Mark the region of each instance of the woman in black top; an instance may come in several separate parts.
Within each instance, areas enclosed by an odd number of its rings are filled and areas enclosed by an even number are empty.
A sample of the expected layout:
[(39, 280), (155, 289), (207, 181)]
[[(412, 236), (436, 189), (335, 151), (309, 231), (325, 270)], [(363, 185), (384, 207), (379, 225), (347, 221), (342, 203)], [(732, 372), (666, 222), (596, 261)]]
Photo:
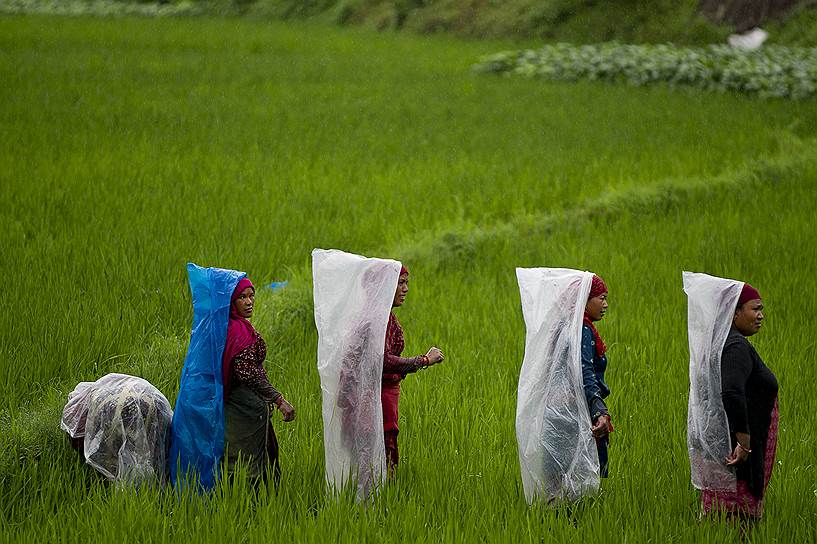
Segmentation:
[(763, 362), (747, 337), (758, 333), (763, 320), (763, 304), (759, 292), (748, 284), (744, 284), (736, 309), (732, 326), (724, 346), (721, 362), (722, 399), (728, 420), (733, 450), (724, 462), (735, 469), (737, 484), (735, 492), (703, 490), (702, 499), (705, 512), (723, 511), (749, 518), (760, 518), (763, 511), (763, 499), (773, 468), (777, 439), (778, 417), (777, 399), (778, 387), (776, 377)]

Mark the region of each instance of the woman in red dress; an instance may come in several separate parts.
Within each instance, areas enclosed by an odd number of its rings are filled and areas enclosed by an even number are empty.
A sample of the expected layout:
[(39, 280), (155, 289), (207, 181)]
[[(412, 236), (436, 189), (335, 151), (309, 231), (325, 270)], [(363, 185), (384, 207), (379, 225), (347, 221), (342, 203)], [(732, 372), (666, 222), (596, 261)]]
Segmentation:
[[(391, 311), (386, 331), (381, 398), (383, 410), (384, 435), (386, 455), (389, 468), (389, 474), (393, 475), (399, 462), (398, 437), (398, 404), (400, 393), (400, 382), (409, 374), (439, 363), (445, 359), (442, 353), (437, 347), (431, 347), (426, 354), (410, 358), (404, 358), (400, 356), (404, 348), (403, 330), (395, 315)], [(409, 272), (404, 265), (401, 269), (397, 287), (392, 305), (394, 309), (404, 303), (408, 290)]]

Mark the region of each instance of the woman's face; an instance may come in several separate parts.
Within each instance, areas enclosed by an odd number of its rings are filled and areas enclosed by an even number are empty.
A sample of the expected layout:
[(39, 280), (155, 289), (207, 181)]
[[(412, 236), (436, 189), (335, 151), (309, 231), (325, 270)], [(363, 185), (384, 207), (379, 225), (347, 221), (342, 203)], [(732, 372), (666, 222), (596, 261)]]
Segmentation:
[(607, 297), (607, 293), (604, 293), (598, 296), (590, 298), (586, 305), (586, 312), (591, 321), (598, 321), (602, 319), (608, 307)]
[(408, 283), (408, 274), (404, 274), (399, 276), (398, 284), (393, 301), (393, 307), (398, 307), (402, 305), (405, 300), (407, 294), (409, 290)]
[(254, 289), (251, 287), (247, 287), (240, 293), (233, 303), (238, 314), (240, 316), (247, 319), (251, 318), (253, 312), (254, 300)]
[(755, 299), (744, 303), (736, 310), (734, 318), (734, 324), (741, 334), (745, 336), (750, 336), (756, 334), (761, 327), (762, 321), (764, 319), (763, 310), (764, 307), (761, 299)]

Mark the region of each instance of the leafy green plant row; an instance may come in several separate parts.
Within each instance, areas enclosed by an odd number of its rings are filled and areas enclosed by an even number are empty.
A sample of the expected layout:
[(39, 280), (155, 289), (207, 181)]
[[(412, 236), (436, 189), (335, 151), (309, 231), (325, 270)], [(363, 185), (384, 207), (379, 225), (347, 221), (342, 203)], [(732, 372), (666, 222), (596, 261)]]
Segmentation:
[(0, 0), (0, 13), (11, 14), (41, 14), (67, 16), (87, 16), (110, 17), (133, 16), (161, 17), (199, 15), (205, 12), (209, 5), (189, 0), (183, 0), (176, 2), (136, 2), (101, 0)]
[(498, 73), (557, 81), (595, 80), (625, 83), (635, 86), (658, 84), (693, 87), (711, 91), (734, 91), (767, 98), (774, 97), (804, 99), (817, 95), (817, 48), (799, 48), (780, 46), (770, 46), (754, 51), (744, 51), (725, 45), (712, 45), (705, 47), (677, 47), (670, 44), (654, 45), (630, 45), (611, 42), (602, 44), (575, 46), (567, 44), (548, 45), (536, 50), (506, 51), (483, 57), (474, 67), (475, 71)]

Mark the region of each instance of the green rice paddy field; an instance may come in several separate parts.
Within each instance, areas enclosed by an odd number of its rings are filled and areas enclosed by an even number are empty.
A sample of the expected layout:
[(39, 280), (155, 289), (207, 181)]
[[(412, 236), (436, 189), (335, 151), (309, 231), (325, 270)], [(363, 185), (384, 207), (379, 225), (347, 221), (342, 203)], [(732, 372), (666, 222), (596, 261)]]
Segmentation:
[[(686, 90), (516, 80), (470, 73), (478, 57), (513, 45), (226, 19), (127, 19), (0, 17), (0, 269), (4, 283), (0, 307), (0, 534), (5, 541), (192, 542), (507, 542), (734, 542), (739, 529), (717, 520), (700, 521), (697, 494), (691, 486), (685, 445), (688, 359), (682, 269), (748, 280), (765, 295), (767, 326), (753, 341), (780, 381), (781, 437), (764, 518), (747, 537), (750, 542), (817, 542), (817, 357), (814, 337), (817, 201), (817, 101), (767, 100)], [(298, 408), (298, 420), (285, 426), (276, 415), (284, 475), (279, 492), (263, 489), (256, 498), (240, 481), (203, 498), (153, 490), (117, 491), (80, 464), (57, 427), (62, 406), (74, 384), (116, 371), (144, 376), (174, 402), (193, 317), (184, 264), (188, 262), (244, 270), (259, 284), (289, 280), (284, 291), (259, 290), (255, 324), (269, 343), (267, 367), (271, 380)], [(309, 251), (317, 246), (403, 260), (412, 270), (412, 292), (400, 313), (410, 355), (438, 344), (447, 355), (445, 364), (405, 380), (401, 405), (401, 463), (399, 476), (369, 508), (325, 496), (316, 331), (312, 319)], [(610, 347), (609, 402), (616, 427), (611, 450), (611, 474), (598, 495), (570, 508), (528, 507), (523, 499), (514, 432), (516, 385), (525, 345), (514, 271), (515, 266), (560, 266), (593, 270), (610, 286), (610, 310), (599, 329)]]

